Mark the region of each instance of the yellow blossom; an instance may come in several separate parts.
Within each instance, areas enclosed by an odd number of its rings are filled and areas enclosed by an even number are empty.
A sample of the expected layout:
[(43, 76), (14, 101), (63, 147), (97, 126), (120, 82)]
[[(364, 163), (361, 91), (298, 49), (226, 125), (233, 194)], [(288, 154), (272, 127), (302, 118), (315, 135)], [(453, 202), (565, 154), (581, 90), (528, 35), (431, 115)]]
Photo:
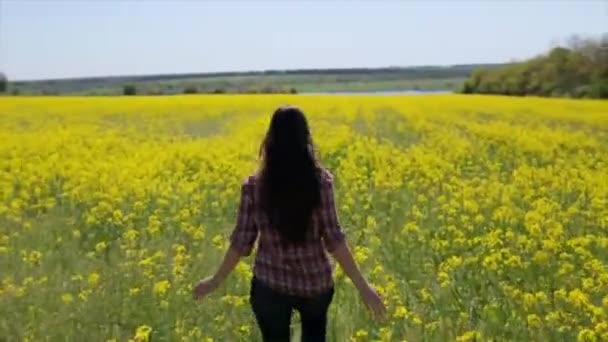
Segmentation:
[(73, 301), (73, 297), (72, 295), (68, 293), (64, 293), (63, 295), (62, 293), (61, 299), (64, 304), (71, 304)]
[(165, 296), (171, 286), (170, 282), (167, 280), (163, 280), (155, 283), (153, 287), (153, 293), (158, 296)]

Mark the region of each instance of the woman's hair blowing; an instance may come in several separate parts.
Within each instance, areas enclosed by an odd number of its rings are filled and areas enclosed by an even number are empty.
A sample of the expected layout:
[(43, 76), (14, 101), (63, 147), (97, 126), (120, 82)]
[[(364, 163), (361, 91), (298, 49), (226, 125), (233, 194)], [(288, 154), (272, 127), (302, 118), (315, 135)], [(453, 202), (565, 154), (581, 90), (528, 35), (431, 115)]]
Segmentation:
[(307, 232), (311, 225), (312, 213), (320, 204), (321, 199), (320, 188), (320, 177), (311, 137), (307, 121), (303, 113), (299, 108), (291, 106), (284, 106), (275, 111), (260, 150), (262, 156), (261, 181), (261, 198), (263, 209), (267, 215), (271, 229), (276, 229), (283, 238), (290, 243), (296, 243), (305, 240)]

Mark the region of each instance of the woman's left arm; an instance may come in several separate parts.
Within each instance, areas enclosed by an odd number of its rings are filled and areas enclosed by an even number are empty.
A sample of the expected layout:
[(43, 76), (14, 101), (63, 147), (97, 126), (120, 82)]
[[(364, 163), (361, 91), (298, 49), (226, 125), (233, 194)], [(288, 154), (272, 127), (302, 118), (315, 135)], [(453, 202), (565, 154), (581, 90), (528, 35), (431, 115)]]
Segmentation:
[(258, 230), (253, 218), (254, 210), (253, 206), (252, 185), (246, 181), (241, 188), (241, 198), (237, 216), (237, 221), (236, 226), (230, 238), (230, 245), (219, 268), (213, 276), (205, 278), (199, 281), (193, 290), (193, 298), (199, 299), (207, 295), (218, 287), (232, 271), (238, 263), (241, 257), (248, 256), (251, 252), (258, 234)]
[(198, 282), (193, 291), (193, 295), (194, 299), (200, 299), (207, 295), (217, 288), (233, 270), (241, 258), (241, 254), (234, 248), (231, 246), (227, 251), (222, 262), (220, 266), (214, 275), (203, 279)]

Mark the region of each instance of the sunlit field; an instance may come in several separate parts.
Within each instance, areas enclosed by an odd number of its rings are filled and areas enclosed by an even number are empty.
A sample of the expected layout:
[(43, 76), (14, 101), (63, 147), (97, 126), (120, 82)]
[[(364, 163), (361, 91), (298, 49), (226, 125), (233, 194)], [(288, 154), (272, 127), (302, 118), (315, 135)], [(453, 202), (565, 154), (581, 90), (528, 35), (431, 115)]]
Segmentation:
[[(338, 269), (336, 273), (336, 295), (330, 308), (329, 341), (608, 341), (608, 102), (442, 95), (438, 96), (198, 96), (107, 98), (0, 98), (0, 341), (260, 341), (248, 300), (252, 258), (245, 259), (222, 287), (198, 304), (191, 299), (191, 286), (201, 277), (212, 274), (227, 247), (227, 238), (233, 228), (241, 182), (257, 168), (259, 145), (273, 109), (282, 104), (299, 104), (309, 117), (320, 161), (334, 173), (339, 216), (359, 264), (388, 304), (388, 319), (375, 324), (358, 298), (356, 290)], [(298, 317), (294, 317), (294, 335), (298, 335)]]

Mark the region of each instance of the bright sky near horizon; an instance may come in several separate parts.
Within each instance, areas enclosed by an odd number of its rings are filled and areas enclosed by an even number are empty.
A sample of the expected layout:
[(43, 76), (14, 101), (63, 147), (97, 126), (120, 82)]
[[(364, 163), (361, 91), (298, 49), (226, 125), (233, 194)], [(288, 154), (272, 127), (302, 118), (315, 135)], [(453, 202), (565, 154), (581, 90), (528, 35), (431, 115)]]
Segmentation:
[(333, 67), (373, 67), (498, 62), (527, 58), (542, 52), (573, 34), (597, 36), (608, 31), (608, 1), (505, 1), (318, 1), (187, 1), (106, 1), (0, 0), (0, 70), (11, 79), (39, 79), (93, 76), (126, 75)]

